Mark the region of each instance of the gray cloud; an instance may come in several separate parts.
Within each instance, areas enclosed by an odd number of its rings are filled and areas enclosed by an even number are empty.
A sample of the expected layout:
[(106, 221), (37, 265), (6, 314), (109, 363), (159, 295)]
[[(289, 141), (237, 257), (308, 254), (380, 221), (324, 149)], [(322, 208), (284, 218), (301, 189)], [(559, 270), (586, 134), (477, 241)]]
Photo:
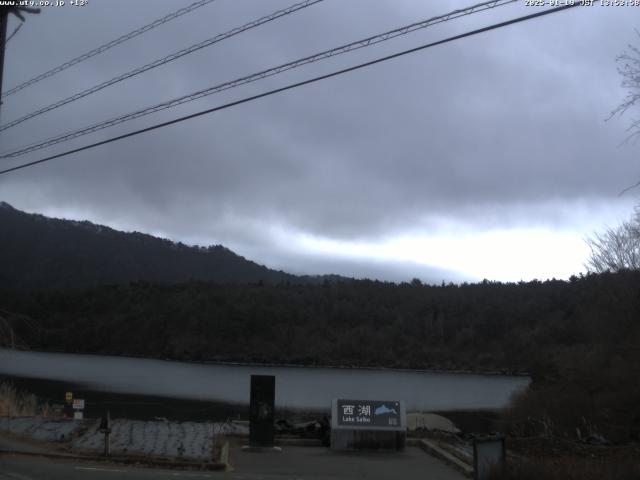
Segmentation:
[[(519, 214), (527, 213), (517, 221), (560, 228), (575, 204), (617, 205), (616, 193), (640, 175), (636, 146), (619, 147), (628, 118), (603, 121), (623, 96), (614, 59), (635, 38), (632, 9), (594, 7), (577, 9), (442, 46), (367, 69), (86, 152), (0, 178), (0, 198), (30, 211), (68, 212), (95, 220), (207, 243), (221, 243), (264, 257), (269, 264), (293, 271), (324, 272), (328, 266), (340, 273), (401, 279), (404, 269), (419, 277), (458, 276), (451, 272), (429, 272), (406, 265), (366, 267), (363, 263), (300, 254), (273, 243), (261, 229), (273, 222), (293, 231), (342, 240), (374, 240), (417, 228), (436, 229), (435, 217), (477, 229), (512, 225)], [(463, 2), (368, 1), (328, 2), (242, 35), (36, 119), (0, 135), (0, 150), (53, 135), (327, 48), (463, 6)], [(284, 1), (218, 1), (4, 101), (2, 122), (288, 4)], [(4, 85), (8, 88), (35, 74), (177, 8), (175, 1), (129, 2), (110, 0), (81, 8), (45, 9), (41, 17), (31, 17), (8, 47)], [(173, 117), (514, 16), (533, 12), (520, 4), (442, 24), (413, 35), (164, 112), (52, 149), (56, 151)], [(29, 161), (44, 155), (43, 151), (21, 158)], [(568, 213), (549, 214), (561, 208)]]

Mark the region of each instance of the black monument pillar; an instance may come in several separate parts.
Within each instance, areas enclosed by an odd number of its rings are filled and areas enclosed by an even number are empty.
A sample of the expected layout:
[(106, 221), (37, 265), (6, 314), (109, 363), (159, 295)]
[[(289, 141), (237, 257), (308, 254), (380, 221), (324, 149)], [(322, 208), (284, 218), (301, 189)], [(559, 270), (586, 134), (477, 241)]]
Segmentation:
[(250, 410), (250, 447), (273, 447), (274, 441), (274, 413), (275, 391), (275, 376), (257, 375), (251, 375)]

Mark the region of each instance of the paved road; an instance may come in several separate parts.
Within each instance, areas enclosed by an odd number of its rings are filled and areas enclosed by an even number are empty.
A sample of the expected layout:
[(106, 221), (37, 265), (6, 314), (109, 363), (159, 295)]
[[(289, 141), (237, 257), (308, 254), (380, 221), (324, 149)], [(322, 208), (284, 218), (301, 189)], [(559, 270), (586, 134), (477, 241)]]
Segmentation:
[(244, 480), (348, 480), (362, 479), (381, 480), (390, 478), (444, 480), (462, 480), (466, 478), (417, 448), (409, 448), (401, 454), (337, 454), (322, 448), (304, 447), (284, 447), (282, 452), (245, 452), (234, 449), (231, 453), (231, 461), (235, 469), (231, 472), (206, 472), (140, 468), (104, 463), (97, 463), (7, 455), (0, 455), (0, 480), (78, 480), (82, 479), (111, 480), (148, 480), (169, 477), (180, 479), (195, 479), (202, 478)]
[(136, 468), (112, 464), (71, 461), (67, 460), (54, 460), (24, 456), (2, 455), (0, 459), (0, 479), (5, 480), (82, 480), (86, 479), (107, 480), (154, 480), (172, 477), (179, 479), (220, 478), (220, 475), (215, 476), (211, 473), (201, 472), (177, 471)]

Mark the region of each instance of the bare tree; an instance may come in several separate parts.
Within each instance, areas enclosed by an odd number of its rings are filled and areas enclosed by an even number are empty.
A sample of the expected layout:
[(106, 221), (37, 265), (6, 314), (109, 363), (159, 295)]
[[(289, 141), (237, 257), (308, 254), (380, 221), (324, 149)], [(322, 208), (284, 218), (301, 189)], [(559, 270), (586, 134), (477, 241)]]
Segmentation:
[[(22, 314), (10, 312), (0, 308), (0, 348), (23, 349), (28, 349), (28, 345), (16, 332), (16, 330), (26, 331), (28, 335), (38, 336), (42, 333), (42, 329), (38, 323), (27, 316)], [(15, 328), (20, 325), (20, 329)]]
[(12, 327), (9, 321), (4, 317), (0, 315), (0, 347), (15, 348), (15, 335)]
[[(591, 250), (590, 256), (585, 266), (592, 272), (618, 271), (624, 269), (640, 269), (640, 206), (637, 206), (632, 220), (624, 221), (617, 227), (605, 229), (604, 233), (596, 234), (586, 240)], [(627, 51), (617, 57), (618, 71), (622, 78), (621, 86), (627, 90), (627, 94), (619, 105), (611, 112), (609, 119), (614, 116), (623, 114), (632, 107), (640, 104), (640, 48), (629, 43)], [(640, 138), (640, 119), (633, 119), (627, 131), (630, 132), (625, 141)], [(640, 185), (640, 181), (620, 191), (620, 195)], [(636, 30), (636, 34), (640, 39), (640, 31)]]
[(638, 206), (632, 219), (622, 222), (619, 226), (607, 229), (602, 233), (596, 233), (586, 241), (592, 251), (586, 265), (587, 269), (592, 272), (618, 271), (625, 269), (640, 269), (640, 209)]
[[(628, 44), (628, 50), (621, 55), (617, 57), (618, 67), (618, 71), (622, 78), (621, 86), (627, 90), (627, 94), (623, 100), (611, 113), (610, 118), (617, 115), (622, 115), (630, 108), (640, 103), (640, 48), (630, 44)], [(640, 119), (633, 119), (627, 131), (631, 132), (627, 140), (640, 135)], [(640, 37), (640, 31), (636, 30), (636, 34)]]

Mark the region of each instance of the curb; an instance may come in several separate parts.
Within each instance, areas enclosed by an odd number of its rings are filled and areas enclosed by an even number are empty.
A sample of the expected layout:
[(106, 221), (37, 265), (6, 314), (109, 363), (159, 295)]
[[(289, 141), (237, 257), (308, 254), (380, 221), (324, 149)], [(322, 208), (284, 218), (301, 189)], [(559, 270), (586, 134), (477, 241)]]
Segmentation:
[(474, 468), (438, 446), (433, 442), (426, 439), (412, 439), (411, 444), (419, 447), (427, 453), (432, 455), (442, 460), (459, 471), (466, 476), (470, 478), (474, 476)]
[[(289, 446), (312, 447), (324, 447), (322, 440), (318, 438), (308, 438), (293, 436), (280, 436), (276, 435), (274, 438), (274, 446)], [(237, 434), (225, 434), (226, 438), (236, 444), (240, 443), (244, 444), (248, 443), (249, 435)]]
[(322, 447), (323, 445), (321, 439), (305, 438), (280, 438), (276, 437), (274, 440), (274, 444), (277, 446), (288, 446), (311, 447)]

